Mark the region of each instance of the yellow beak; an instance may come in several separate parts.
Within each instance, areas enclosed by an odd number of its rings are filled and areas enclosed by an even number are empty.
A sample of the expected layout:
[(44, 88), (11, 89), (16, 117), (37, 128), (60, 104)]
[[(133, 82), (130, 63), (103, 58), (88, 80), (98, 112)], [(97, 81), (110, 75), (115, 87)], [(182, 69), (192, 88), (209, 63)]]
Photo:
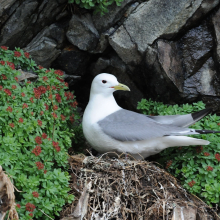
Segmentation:
[(114, 86), (115, 91), (116, 90), (119, 90), (130, 91), (129, 87), (123, 84), (119, 83), (118, 85)]

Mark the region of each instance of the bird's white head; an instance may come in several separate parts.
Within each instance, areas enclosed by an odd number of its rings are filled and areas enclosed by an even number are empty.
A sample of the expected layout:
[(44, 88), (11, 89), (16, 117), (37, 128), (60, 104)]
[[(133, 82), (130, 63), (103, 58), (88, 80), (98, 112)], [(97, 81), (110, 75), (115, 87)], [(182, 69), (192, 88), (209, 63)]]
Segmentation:
[(114, 75), (105, 73), (100, 73), (102, 74), (97, 75), (93, 80), (91, 87), (91, 93), (89, 94), (101, 94), (105, 96), (111, 95), (114, 91), (119, 90), (130, 91), (130, 90), (127, 86), (122, 84), (118, 82), (116, 77)]

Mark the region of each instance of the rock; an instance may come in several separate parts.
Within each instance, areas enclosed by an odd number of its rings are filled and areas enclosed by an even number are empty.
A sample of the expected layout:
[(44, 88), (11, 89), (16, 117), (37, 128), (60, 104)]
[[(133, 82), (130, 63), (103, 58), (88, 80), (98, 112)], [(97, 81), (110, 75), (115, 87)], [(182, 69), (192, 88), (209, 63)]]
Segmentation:
[(184, 75), (184, 71), (183, 71), (181, 58), (178, 52), (178, 48), (176, 43), (171, 42), (167, 43), (161, 40), (160, 39), (157, 43), (158, 47), (158, 58), (161, 65), (166, 75), (174, 84), (178, 89), (181, 92), (183, 92)]
[[(190, 1), (192, 0), (181, 0), (176, 3), (176, 0), (155, 0), (142, 3), (136, 9), (128, 18), (125, 22), (124, 26), (131, 38), (133, 43), (137, 44), (138, 50), (143, 53), (147, 49), (148, 45), (152, 45), (156, 39), (161, 38), (171, 39), (173, 37), (182, 30), (190, 19), (196, 12), (204, 1), (200, 0)], [(206, 12), (217, 4), (212, 0), (212, 6), (208, 7)]]
[(122, 5), (118, 6), (114, 3), (108, 7), (109, 12), (105, 14), (102, 16), (98, 13), (92, 16), (92, 19), (95, 26), (99, 33), (102, 33), (106, 31), (111, 27), (113, 26), (123, 17), (126, 10), (131, 3), (135, 1), (133, 0), (125, 0), (120, 4)]
[(184, 35), (180, 41), (180, 45), (182, 52), (183, 62), (185, 69), (185, 78), (186, 78), (196, 73), (203, 65), (210, 56), (211, 55), (211, 51), (213, 48), (213, 41), (211, 33), (208, 28), (208, 24), (209, 23), (205, 22), (199, 26), (190, 30)]
[(136, 45), (132, 42), (130, 37), (123, 25), (122, 25), (115, 31), (113, 35), (109, 37), (109, 42), (118, 55), (126, 64), (135, 65), (139, 64), (141, 62), (142, 58), (140, 54), (137, 49)]
[(54, 61), (53, 66), (55, 68), (64, 70), (67, 74), (72, 75), (76, 75), (83, 76), (85, 73), (86, 69), (88, 65), (89, 60), (89, 56), (86, 52), (78, 50), (79, 49), (72, 47), (68, 47), (70, 48), (64, 48), (64, 49), (58, 58)]
[(81, 50), (87, 51), (94, 50), (99, 40), (99, 35), (92, 22), (91, 16), (89, 14), (78, 16), (74, 14), (73, 14), (71, 19), (69, 23), (69, 27), (67, 32), (66, 35), (70, 43), (71, 43), (76, 46)]
[(38, 0), (25, 0), (16, 10), (12, 15), (6, 22), (1, 31), (0, 40), (0, 44), (12, 47), (22, 47), (26, 44), (27, 40), (27, 39), (31, 39), (33, 36), (33, 28), (30, 24), (33, 22), (34, 12), (37, 8), (38, 4)]
[(173, 211), (173, 213), (172, 220), (182, 220), (186, 219), (191, 220), (196, 220), (197, 218), (196, 219), (197, 209), (196, 211), (195, 207), (182, 207), (176, 206)]
[[(187, 96), (188, 101), (189, 100), (191, 99), (192, 100), (199, 96), (199, 95), (212, 96), (216, 96), (218, 92), (215, 88), (214, 86), (214, 82), (216, 73), (214, 66), (214, 62), (212, 58), (209, 58), (204, 65), (203, 65), (201, 69), (199, 69), (197, 73), (190, 77), (185, 80), (184, 85), (184, 96)], [(220, 83), (219, 85), (218, 88), (220, 85)]]
[(18, 81), (19, 82), (26, 80), (25, 79), (31, 80), (35, 80), (39, 77), (37, 75), (30, 72), (26, 72), (21, 70), (22, 69), (17, 70), (22, 74), (18, 76), (17, 75)]
[(52, 62), (57, 58), (60, 53), (59, 46), (63, 43), (64, 37), (64, 30), (53, 23), (50, 27), (46, 27), (32, 40), (30, 44), (29, 43), (25, 49), (24, 47), (24, 50), (30, 53), (32, 57), (38, 65), (40, 65), (46, 68), (49, 68)]

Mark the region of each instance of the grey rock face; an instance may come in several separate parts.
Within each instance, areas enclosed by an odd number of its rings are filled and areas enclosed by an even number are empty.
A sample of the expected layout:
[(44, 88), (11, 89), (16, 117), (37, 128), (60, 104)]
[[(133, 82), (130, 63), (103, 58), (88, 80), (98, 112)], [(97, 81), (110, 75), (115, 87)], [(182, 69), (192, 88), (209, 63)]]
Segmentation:
[[(138, 49), (140, 52), (144, 52), (148, 45), (152, 45), (156, 39), (160, 38), (164, 38), (169, 39), (175, 36), (179, 32), (180, 32), (189, 20), (196, 12), (200, 7), (203, 2), (202, 0), (197, 0), (193, 1), (189, 0), (180, 0), (177, 4), (176, 0), (155, 0), (142, 3), (137, 8), (128, 18), (125, 23), (125, 27), (131, 37), (132, 41), (137, 44)], [(209, 9), (213, 8), (216, 4), (214, 0), (212, 7), (209, 7)]]
[(73, 14), (69, 24), (69, 27), (67, 32), (66, 35), (69, 41), (70, 42), (74, 45), (78, 47), (80, 49), (86, 51), (94, 50), (99, 40), (99, 35), (92, 22), (91, 16), (88, 14), (80, 16), (75, 15)]

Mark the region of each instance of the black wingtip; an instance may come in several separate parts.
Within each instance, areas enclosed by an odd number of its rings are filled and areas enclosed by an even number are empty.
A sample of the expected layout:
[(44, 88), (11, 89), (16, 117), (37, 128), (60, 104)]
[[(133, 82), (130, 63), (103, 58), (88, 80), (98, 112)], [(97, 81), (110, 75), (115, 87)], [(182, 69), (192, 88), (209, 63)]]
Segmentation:
[(205, 134), (216, 133), (220, 133), (220, 131), (206, 130), (194, 130), (200, 134)]
[(212, 112), (214, 110), (211, 108), (208, 108), (204, 109), (200, 111), (193, 113), (191, 115), (193, 119), (193, 120), (197, 121), (201, 119)]

